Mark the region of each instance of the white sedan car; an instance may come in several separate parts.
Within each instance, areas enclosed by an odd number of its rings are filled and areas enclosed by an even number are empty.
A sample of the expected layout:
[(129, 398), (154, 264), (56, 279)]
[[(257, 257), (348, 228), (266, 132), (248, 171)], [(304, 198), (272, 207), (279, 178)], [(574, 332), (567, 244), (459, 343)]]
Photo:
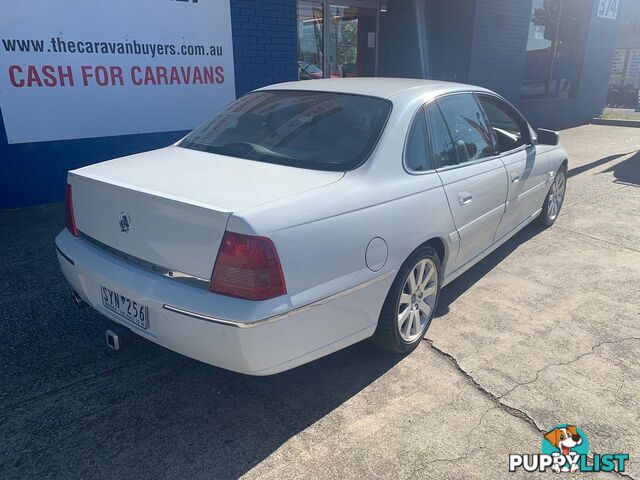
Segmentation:
[(416, 347), (432, 320), (441, 289), (535, 219), (547, 227), (557, 218), (565, 192), (567, 157), (554, 131), (534, 130), (514, 107), (492, 91), (468, 85), (423, 80), (364, 78), (285, 83), (264, 88), (244, 96), (171, 147), (96, 164), (69, 172), (67, 192), (67, 228), (55, 239), (59, 263), (77, 298), (143, 337), (185, 355), (233, 371), (263, 376), (287, 370), (368, 338), (387, 350), (404, 354)]

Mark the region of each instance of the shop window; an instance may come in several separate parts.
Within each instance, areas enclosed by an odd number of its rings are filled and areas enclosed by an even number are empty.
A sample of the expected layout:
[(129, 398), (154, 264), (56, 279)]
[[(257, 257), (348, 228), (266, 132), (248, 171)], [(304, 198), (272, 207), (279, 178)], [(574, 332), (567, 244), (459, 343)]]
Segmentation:
[(377, 35), (380, 0), (342, 0), (339, 5), (327, 0), (299, 0), (297, 10), (298, 36), (298, 79), (305, 80), (324, 78), (375, 76), (377, 67)]
[(324, 50), (323, 43), (323, 5), (321, 2), (299, 1), (298, 7), (298, 79), (305, 80), (323, 78), (324, 62), (323, 54)]
[(592, 3), (581, 0), (533, 0), (527, 47), (522, 93), (522, 98), (540, 98), (577, 97), (588, 22)]

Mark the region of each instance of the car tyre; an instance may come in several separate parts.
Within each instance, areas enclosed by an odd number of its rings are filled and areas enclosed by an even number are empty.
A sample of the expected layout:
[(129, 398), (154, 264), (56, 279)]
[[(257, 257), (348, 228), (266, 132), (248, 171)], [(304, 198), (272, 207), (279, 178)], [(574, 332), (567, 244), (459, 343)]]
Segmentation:
[(439, 299), (441, 283), (441, 262), (435, 249), (429, 246), (423, 246), (414, 252), (402, 265), (388, 293), (382, 308), (376, 330), (371, 338), (373, 344), (383, 349), (394, 353), (405, 354), (414, 350), (423, 338), (431, 323)]
[(552, 226), (558, 218), (564, 199), (566, 192), (566, 180), (567, 168), (565, 164), (563, 164), (554, 177), (553, 181), (545, 198), (541, 212), (536, 221), (538, 225), (544, 228)]

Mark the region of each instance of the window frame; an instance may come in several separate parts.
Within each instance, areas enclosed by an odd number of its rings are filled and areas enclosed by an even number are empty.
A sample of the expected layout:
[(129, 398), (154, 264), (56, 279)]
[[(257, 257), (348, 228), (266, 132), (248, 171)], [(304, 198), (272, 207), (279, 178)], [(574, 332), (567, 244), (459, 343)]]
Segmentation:
[[(432, 173), (436, 171), (434, 167), (431, 137), (426, 107), (429, 102), (422, 103), (413, 115), (406, 133), (403, 147), (402, 162), (404, 170), (411, 175), (422, 175)], [(430, 168), (426, 170), (415, 170), (409, 167), (407, 160), (407, 152), (408, 142), (419, 115), (423, 116), (425, 123), (424, 135), (425, 143), (425, 147), (428, 151), (429, 157)]]
[[(582, 81), (589, 29), (594, 11), (589, 5), (589, 10), (586, 15), (584, 32), (582, 32), (581, 45), (576, 61), (576, 85), (574, 94), (569, 94), (565, 97), (559, 97), (550, 95), (550, 87), (553, 80), (554, 66), (558, 52), (558, 43), (561, 19), (564, 13), (563, 9), (565, 0), (560, 0), (559, 14), (556, 20), (556, 27), (554, 31), (554, 40), (550, 51), (549, 60), (549, 64), (546, 70), (546, 76), (544, 84), (544, 94), (541, 96), (523, 96), (522, 89), (524, 82), (524, 71), (520, 87), (520, 100), (527, 102), (557, 100), (564, 101), (577, 99), (580, 95)], [(528, 53), (527, 46), (525, 49), (525, 63)], [(530, 14), (530, 18), (533, 16), (533, 10)]]
[[(494, 151), (494, 155), (488, 156), (483, 158), (460, 163), (459, 158), (457, 154), (457, 150), (454, 149), (458, 163), (454, 165), (440, 166), (435, 159), (435, 152), (431, 144), (432, 160), (432, 165), (436, 172), (442, 171), (446, 171), (458, 168), (477, 164), (493, 160), (500, 157), (502, 155), (496, 153), (496, 145), (494, 135), (491, 133), (491, 145)], [(476, 93), (485, 93), (475, 90), (460, 90), (462, 91), (449, 92), (435, 97), (425, 104), (425, 115), (426, 113), (426, 105), (430, 103), (434, 102), (441, 114), (453, 145), (454, 145), (453, 138), (450, 128), (442, 110), (437, 101), (443, 98), (454, 95), (470, 94), (488, 125), (486, 114), (476, 98)], [(427, 114), (427, 124), (429, 131), (431, 141), (431, 128), (428, 116)]]
[[(526, 118), (509, 101), (494, 93), (475, 91), (474, 95), (478, 104), (484, 115), (486, 120), (492, 131), (492, 136), (496, 150), (496, 156), (500, 157), (506, 155), (515, 153), (521, 150), (525, 150), (537, 143), (537, 139), (534, 140), (533, 130)], [(506, 111), (511, 111), (522, 123), (522, 128), (525, 132), (526, 138), (524, 144), (514, 149), (508, 150), (503, 152), (499, 151), (499, 146), (489, 119), (482, 105), (480, 98), (482, 96), (488, 97), (497, 101), (498, 105), (501, 103), (507, 107)]]

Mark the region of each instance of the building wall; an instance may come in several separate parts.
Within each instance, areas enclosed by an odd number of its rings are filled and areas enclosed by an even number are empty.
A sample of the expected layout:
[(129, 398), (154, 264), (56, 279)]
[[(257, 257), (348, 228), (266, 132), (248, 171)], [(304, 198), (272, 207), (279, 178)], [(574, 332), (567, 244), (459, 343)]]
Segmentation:
[(266, 85), (297, 79), (297, 0), (231, 0), (231, 8), (237, 96)]
[(519, 101), (525, 61), (525, 56), (532, 0), (476, 0), (476, 11), (469, 71), (469, 83), (479, 85), (496, 91), (515, 104)]
[[(598, 0), (591, 0), (591, 8), (578, 96), (574, 98), (534, 100), (522, 100), (520, 97), (531, 8), (531, 0), (477, 0), (469, 82), (495, 90), (520, 108), (534, 126), (559, 129), (586, 123), (600, 114), (606, 100), (608, 81), (614, 49), (616, 44), (618, 20), (603, 19), (597, 16)], [(504, 14), (504, 20), (497, 17)]]
[[(72, 140), (8, 145), (3, 119), (0, 115), (0, 209), (62, 201), (67, 171), (104, 160), (170, 145), (187, 132), (183, 131)], [(295, 79), (297, 74), (296, 0), (231, 0), (231, 11), (237, 96), (264, 85)]]
[(426, 78), (467, 82), (474, 20), (475, 0), (448, 0), (444, 2), (440, 0), (394, 0), (388, 2), (387, 12), (380, 16), (379, 76), (413, 78)]

